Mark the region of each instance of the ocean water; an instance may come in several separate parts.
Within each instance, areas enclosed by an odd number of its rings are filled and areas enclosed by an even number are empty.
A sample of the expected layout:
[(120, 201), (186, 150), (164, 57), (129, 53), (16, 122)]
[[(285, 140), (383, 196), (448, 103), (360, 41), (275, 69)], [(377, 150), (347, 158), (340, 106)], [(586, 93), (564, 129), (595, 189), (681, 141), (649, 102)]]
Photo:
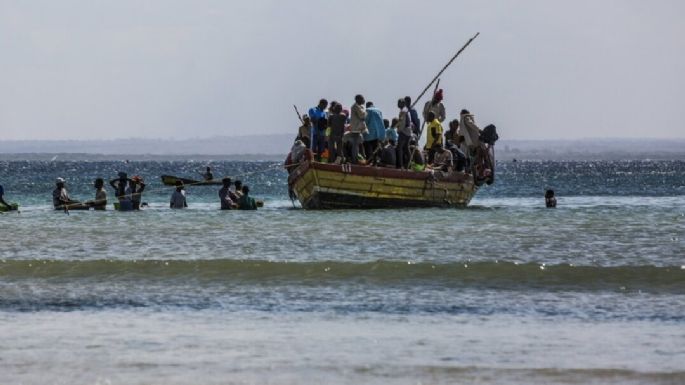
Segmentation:
[[(211, 162), (214, 174), (242, 179), (266, 206), (257, 212), (218, 211), (217, 187), (188, 187), (189, 210), (175, 212), (167, 207), (172, 188), (162, 186), (158, 175), (169, 174), (192, 177), (207, 164), (190, 161), (178, 162), (0, 162), (0, 179), (7, 200), (21, 203), (21, 212), (0, 215), (0, 384), (624, 384), (685, 384), (685, 161), (568, 162), (499, 162), (496, 184), (482, 188), (468, 209), (304, 211), (287, 198), (286, 175), (276, 162)], [(143, 199), (150, 207), (140, 212), (56, 212), (50, 208), (54, 178), (63, 176), (74, 199), (93, 199), (93, 178), (113, 178), (119, 170), (143, 176), (149, 185)], [(557, 191), (559, 208), (545, 210), (542, 195), (547, 187)]]

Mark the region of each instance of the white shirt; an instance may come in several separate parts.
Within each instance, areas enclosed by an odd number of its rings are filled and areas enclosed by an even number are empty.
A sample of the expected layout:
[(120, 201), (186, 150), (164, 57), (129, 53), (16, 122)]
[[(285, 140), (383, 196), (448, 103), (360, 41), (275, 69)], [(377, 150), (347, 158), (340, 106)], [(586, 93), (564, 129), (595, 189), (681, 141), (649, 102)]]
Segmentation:
[(185, 192), (186, 191), (182, 190), (181, 191), (175, 190), (172, 195), (170, 201), (172, 208), (177, 209), (182, 209), (186, 207), (186, 197)]

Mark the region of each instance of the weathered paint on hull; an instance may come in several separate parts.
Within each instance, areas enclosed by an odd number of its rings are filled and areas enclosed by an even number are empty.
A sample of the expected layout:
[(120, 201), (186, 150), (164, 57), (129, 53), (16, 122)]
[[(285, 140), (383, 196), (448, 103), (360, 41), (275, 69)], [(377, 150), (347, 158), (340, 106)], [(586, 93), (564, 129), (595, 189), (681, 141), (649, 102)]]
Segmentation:
[(318, 163), (304, 163), (292, 172), (289, 178), (289, 184), (303, 207), (307, 209), (375, 208), (430, 207), (466, 207), (477, 190), (470, 174), (454, 173), (446, 177), (438, 173), (407, 171), (376, 167), (324, 164)]

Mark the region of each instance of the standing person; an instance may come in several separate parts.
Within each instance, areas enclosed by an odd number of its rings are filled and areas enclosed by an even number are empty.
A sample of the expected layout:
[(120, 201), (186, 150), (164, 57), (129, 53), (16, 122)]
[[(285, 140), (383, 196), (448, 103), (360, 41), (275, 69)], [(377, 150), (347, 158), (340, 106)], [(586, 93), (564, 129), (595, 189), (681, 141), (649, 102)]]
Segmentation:
[(442, 147), (443, 143), (443, 128), (440, 122), (432, 111), (428, 111), (426, 122), (428, 123), (427, 130), (427, 137), (426, 144), (424, 148), (428, 153), (428, 162), (429, 164), (433, 163), (435, 152), (435, 146), (438, 145)]
[(234, 183), (234, 187), (235, 187), (234, 192), (235, 200), (232, 196), (232, 200), (233, 198), (236, 202), (242, 195), (242, 183), (240, 180), (236, 180)]
[[(132, 210), (140, 210), (141, 202), (142, 198), (142, 194), (146, 186), (142, 177), (137, 175), (132, 177), (129, 183), (131, 192)], [(207, 167), (208, 171), (211, 176), (211, 172), (209, 171), (209, 167)]]
[(114, 188), (115, 192), (115, 196), (119, 202), (119, 211), (129, 211), (133, 210), (133, 205), (131, 197), (132, 192), (126, 172), (118, 172), (118, 179), (110, 180), (110, 185)]
[(331, 130), (331, 134), (329, 142), (329, 163), (339, 163), (343, 156), (343, 145), (342, 141), (347, 118), (347, 116), (342, 113), (343, 109), (342, 105), (338, 103), (332, 108), (332, 113), (329, 117), (329, 123)]
[(316, 155), (317, 161), (320, 161), (320, 157), (324, 150), (325, 140), (325, 134), (326, 124), (321, 120), (327, 118), (326, 109), (328, 105), (328, 101), (325, 99), (321, 99), (318, 105), (311, 108), (308, 112), (312, 126), (310, 137), (312, 142), (310, 148)]
[(170, 208), (175, 209), (183, 209), (188, 207), (186, 199), (186, 195), (184, 190), (184, 186), (182, 181), (178, 180), (176, 183), (176, 188), (171, 197), (170, 202)]
[(222, 178), (222, 187), (218, 193), (220, 201), (221, 206), (221, 210), (230, 210), (236, 207), (236, 203), (231, 196), (234, 196), (230, 190), (231, 184), (231, 178)]
[(397, 168), (404, 169), (408, 169), (410, 160), (409, 144), (412, 138), (411, 119), (408, 108), (406, 106), (404, 99), (398, 99), (397, 106), (400, 110), (398, 117), (397, 129), (398, 131), (398, 141), (396, 150), (397, 152)]
[(429, 112), (433, 112), (435, 117), (439, 120), (440, 123), (444, 122), (446, 115), (444, 104), (442, 103), (443, 97), (443, 89), (438, 89), (440, 90), (436, 91), (432, 99), (425, 104), (423, 112), (424, 121), (428, 121), (427, 117)]
[(102, 211), (106, 210), (107, 202), (107, 195), (106, 191), (104, 187), (104, 180), (101, 178), (97, 178), (94, 182), (94, 188), (96, 189), (95, 200), (86, 203), (95, 210)]
[(307, 148), (311, 148), (311, 133), (312, 127), (311, 120), (309, 115), (302, 115), (302, 122), (303, 124), (299, 127), (297, 139), (303, 142)]
[(464, 109), (460, 113), (461, 124), (460, 122), (460, 131), (461, 135), (465, 137), (465, 143), (469, 150), (469, 153), (465, 154), (468, 156), (472, 156), (475, 149), (481, 146), (480, 137), (481, 132), (475, 122), (475, 117), (468, 110)]
[(405, 100), (405, 105), (408, 109), (410, 118), (412, 125), (412, 130), (418, 141), (420, 133), (420, 127), (421, 127), (419, 118), (418, 113), (412, 106), (412, 102), (411, 97), (405, 95), (404, 102)]
[(364, 106), (365, 100), (362, 95), (355, 95), (355, 104), (351, 107), (350, 130), (350, 136), (349, 140), (351, 145), (351, 161), (354, 165), (358, 163), (359, 147), (361, 144), (362, 138), (362, 134), (368, 131), (366, 124), (366, 119), (367, 113)]
[(385, 127), (382, 112), (374, 106), (373, 102), (369, 101), (366, 104), (366, 110), (367, 114), (365, 120), (368, 132), (363, 135), (364, 139), (364, 149), (367, 161), (371, 161), (374, 154), (379, 146), (379, 141), (383, 140), (385, 136)]
[(547, 208), (556, 208), (557, 204), (557, 200), (556, 199), (554, 190), (548, 189), (545, 194), (545, 203)]
[(249, 187), (246, 185), (242, 187), (242, 195), (238, 201), (238, 205), (240, 210), (257, 210), (257, 206), (256, 202), (253, 198), (249, 196)]

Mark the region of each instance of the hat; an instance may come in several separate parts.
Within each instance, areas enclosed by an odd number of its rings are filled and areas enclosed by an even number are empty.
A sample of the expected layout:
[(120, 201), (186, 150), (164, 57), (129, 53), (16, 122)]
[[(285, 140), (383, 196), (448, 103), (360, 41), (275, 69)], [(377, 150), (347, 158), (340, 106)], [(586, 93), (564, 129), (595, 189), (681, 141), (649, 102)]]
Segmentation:
[(56, 179), (56, 184), (63, 183), (65, 183), (65, 179), (60, 177), (59, 177), (57, 178)]
[(127, 178), (127, 173), (123, 172), (119, 172), (118, 175), (119, 178), (123, 179)]
[(143, 178), (138, 175), (131, 177), (131, 180), (138, 183), (142, 183), (144, 182)]
[(443, 100), (443, 89), (438, 89), (440, 90), (437, 90), (434, 96), (436, 100), (441, 101)]

